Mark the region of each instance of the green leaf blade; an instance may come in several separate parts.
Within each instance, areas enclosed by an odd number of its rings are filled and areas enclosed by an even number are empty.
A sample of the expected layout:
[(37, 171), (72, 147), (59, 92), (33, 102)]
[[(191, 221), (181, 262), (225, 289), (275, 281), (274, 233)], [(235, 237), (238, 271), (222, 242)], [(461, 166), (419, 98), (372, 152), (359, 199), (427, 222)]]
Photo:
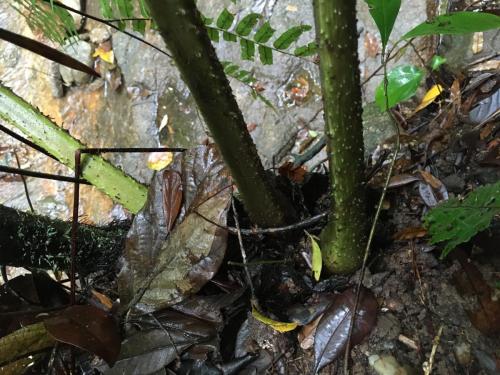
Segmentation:
[(386, 46), (394, 26), (395, 21), (399, 12), (401, 4), (401, 0), (365, 0), (369, 7), (369, 11), (379, 31), (381, 36), (381, 40), (384, 47)]
[(275, 29), (271, 27), (270, 23), (267, 21), (258, 29), (254, 36), (254, 41), (257, 43), (267, 43), (274, 34), (276, 30)]
[(424, 36), (440, 34), (463, 34), (490, 30), (495, 29), (500, 27), (500, 17), (489, 13), (467, 12), (457, 12), (454, 13), (438, 16), (433, 21), (421, 23), (404, 35), (402, 39), (408, 39), (420, 36)]
[(255, 55), (255, 46), (254, 42), (251, 41), (246, 39), (240, 39), (241, 54), (241, 58), (244, 60), (253, 60)]
[(321, 250), (319, 245), (313, 236), (306, 232), (311, 242), (311, 260), (313, 275), (315, 280), (319, 282), (320, 278), (322, 267), (322, 255)]
[(439, 69), (440, 66), (446, 63), (447, 59), (444, 57), (438, 55), (434, 55), (431, 60), (429, 64), (430, 68), (435, 71), (435, 70)]
[(263, 65), (272, 65), (273, 63), (273, 58), (272, 49), (266, 46), (260, 45), (258, 47), (260, 61), (261, 61)]
[(299, 26), (295, 26), (289, 29), (283, 33), (274, 41), (273, 46), (275, 48), (281, 50), (287, 49), (293, 43), (297, 41), (304, 32), (311, 30), (311, 26), (307, 25), (301, 25)]
[(110, 0), (100, 0), (100, 9), (102, 14), (104, 18), (111, 19), (113, 18), (113, 12), (111, 4), (110, 5)]
[(219, 42), (219, 36), (220, 38), (219, 32), (220, 31), (211, 27), (207, 27), (207, 32), (209, 37), (211, 41), (215, 42)]
[(218, 27), (224, 30), (228, 30), (231, 26), (234, 20), (234, 15), (227, 10), (227, 8), (224, 8), (218, 17), (216, 23), (217, 27)]
[[(400, 102), (411, 98), (416, 92), (425, 73), (418, 67), (411, 65), (405, 65), (403, 66), (399, 66), (391, 70), (388, 74), (388, 81), (387, 92), (389, 100), (388, 101), (389, 109)], [(375, 95), (376, 102), (380, 109), (383, 111), (387, 110), (386, 105), (386, 100), (384, 92), (384, 82), (380, 82), (382, 83), (376, 88)]]
[(225, 31), (223, 33), (223, 38), (225, 41), (232, 42), (237, 42), (237, 36), (231, 32)]
[(315, 55), (317, 53), (318, 47), (316, 42), (312, 42), (308, 44), (303, 46), (297, 47), (294, 51), (294, 55), (300, 57), (306, 57)]
[(235, 32), (239, 35), (244, 36), (248, 36), (257, 23), (258, 21), (261, 17), (261, 15), (256, 13), (251, 13), (247, 15), (240, 21), (239, 21), (235, 29)]

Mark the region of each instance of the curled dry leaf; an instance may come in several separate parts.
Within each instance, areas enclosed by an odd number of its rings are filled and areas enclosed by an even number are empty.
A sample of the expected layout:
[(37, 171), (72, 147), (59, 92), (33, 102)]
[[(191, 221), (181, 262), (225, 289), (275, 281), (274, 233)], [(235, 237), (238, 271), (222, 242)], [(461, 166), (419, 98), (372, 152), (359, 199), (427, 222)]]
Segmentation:
[(105, 360), (110, 365), (114, 364), (117, 359), (120, 352), (121, 344), (121, 338), (119, 334), (117, 325), (111, 315), (93, 306), (79, 306), (71, 306), (44, 321), (44, 324), (47, 331), (55, 340), (77, 347), (90, 352)]
[(393, 239), (397, 241), (404, 241), (411, 240), (424, 237), (427, 233), (426, 229), (422, 227), (408, 227), (399, 231), (393, 235)]
[(419, 180), (419, 178), (414, 176), (410, 174), (400, 174), (391, 177), (389, 183), (388, 187), (391, 188), (395, 188), (403, 186), (414, 182)]
[(180, 210), (182, 202), (182, 180), (181, 176), (178, 172), (170, 170), (165, 170), (163, 173), (163, 207), (167, 229), (168, 233), (171, 230)]
[(448, 193), (446, 188), (444, 184), (437, 178), (427, 171), (421, 170), (419, 172), (423, 180), (419, 185), (419, 192), (421, 197), (427, 206), (432, 207), (436, 206), (439, 202), (448, 199)]
[(162, 369), (174, 360), (187, 349), (199, 344), (208, 343), (216, 337), (217, 333), (216, 325), (201, 319), (167, 309), (153, 314), (148, 314), (132, 320), (131, 324), (139, 329), (123, 341), (120, 355), (114, 366), (101, 368), (105, 375), (124, 375), (151, 374)]
[[(355, 301), (355, 289), (351, 288), (337, 296), (331, 306), (326, 310), (317, 327), (314, 346), (315, 358), (314, 373), (316, 373), (324, 367), (333, 361), (344, 352), (348, 339), (349, 326), (352, 318)], [(376, 323), (377, 311), (378, 306), (375, 297), (371, 291), (363, 287), (360, 294), (358, 310), (356, 314), (351, 340), (351, 345), (356, 345), (362, 341), (371, 331)]]
[[(227, 237), (227, 232), (219, 227), (226, 225), (226, 218), (231, 196), (231, 183), (229, 174), (215, 148), (211, 146), (199, 146), (184, 153), (177, 155), (165, 176), (165, 172), (156, 174), (149, 189), (146, 205), (136, 216), (127, 237), (121, 270), (118, 278), (120, 299), (126, 306), (137, 295), (142, 298), (136, 306), (140, 311), (147, 312), (155, 311), (179, 302), (189, 295), (197, 292), (217, 271), (224, 257)], [(180, 210), (176, 207), (179, 203), (178, 186), (183, 186), (183, 200)], [(177, 224), (170, 230), (173, 221)], [(175, 211), (180, 212), (174, 216)]]

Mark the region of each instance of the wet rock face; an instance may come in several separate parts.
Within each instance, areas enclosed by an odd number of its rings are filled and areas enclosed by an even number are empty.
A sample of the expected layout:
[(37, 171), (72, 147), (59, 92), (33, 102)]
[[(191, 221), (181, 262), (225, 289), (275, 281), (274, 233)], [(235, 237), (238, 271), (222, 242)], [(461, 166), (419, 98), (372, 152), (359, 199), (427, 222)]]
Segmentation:
[[(92, 67), (93, 62), (92, 55), (92, 45), (86, 41), (80, 40), (72, 40), (62, 47), (62, 52), (68, 55), (90, 67)], [(66, 86), (77, 85), (88, 83), (91, 78), (89, 74), (69, 68), (65, 66), (59, 65), (59, 70), (63, 81)]]
[[(7, 85), (85, 143), (93, 147), (155, 147), (161, 144), (167, 146), (190, 147), (201, 143), (209, 134), (186, 85), (182, 82), (175, 64), (169, 58), (148, 46), (87, 19), (85, 31), (90, 38), (66, 49), (69, 54), (93, 66), (92, 51), (104, 40), (110, 40), (117, 64), (122, 73), (122, 88), (115, 91), (105, 82), (100, 80), (84, 83), (89, 79), (80, 73), (60, 68), (65, 84), (70, 86), (63, 90), (57, 65), (7, 43), (0, 41), (0, 79)], [(263, 66), (257, 59), (253, 62), (240, 60), (240, 43), (220, 42), (215, 44), (220, 60), (233, 62), (254, 73), (265, 97), (273, 104), (274, 109), (253, 98), (248, 87), (233, 79), (229, 80), (246, 121), (254, 129), (251, 133), (267, 169), (288, 154), (297, 142), (298, 133), (305, 129), (322, 133), (323, 126), (321, 93), (318, 66), (310, 59), (301, 59), (275, 52), (273, 65)], [(206, 0), (198, 4), (204, 15), (214, 17), (226, 6), (239, 19), (250, 12), (258, 12), (277, 30), (276, 37), (292, 26), (302, 24), (315, 25), (311, 3), (298, 0), (281, 1), (243, 0), (235, 4), (229, 0)], [(72, 187), (67, 184), (39, 181), (29, 178), (28, 185), (38, 212), (66, 218), (70, 211)], [(368, 79), (379, 67), (380, 41), (365, 2), (359, 1), (359, 49), (362, 81)], [(96, 189), (87, 189), (82, 197), (82, 212), (93, 221), (106, 222), (115, 205)], [(396, 39), (410, 28), (426, 19), (426, 1), (403, 0), (400, 17), (396, 23), (392, 39)], [(127, 154), (111, 154), (105, 156), (142, 182), (149, 183), (153, 172), (147, 168), (147, 155)], [(9, 2), (0, 2), (0, 27), (37, 39), (59, 48), (27, 27), (25, 20), (11, 8)], [(29, 149), (20, 147), (21, 164), (29, 165), (30, 169), (52, 173), (73, 174), (69, 170)], [(15, 202), (18, 207), (27, 208), (21, 182), (0, 182), (0, 202)], [(368, 119), (365, 135), (369, 141), (367, 149), (386, 137), (385, 125), (376, 117)], [(376, 75), (362, 87), (366, 102), (373, 102), (373, 93), (382, 76)], [(160, 34), (148, 31), (143, 38), (161, 48), (165, 48)], [(417, 61), (411, 49), (407, 49), (397, 64)], [(314, 40), (314, 31), (309, 31), (300, 38), (299, 46)], [(96, 15), (98, 0), (87, 0), (87, 11)], [(9, 151), (2, 154), (9, 165), (16, 166)], [(6, 144), (16, 144), (6, 138), (0, 138)], [(159, 131), (162, 121), (166, 126)]]

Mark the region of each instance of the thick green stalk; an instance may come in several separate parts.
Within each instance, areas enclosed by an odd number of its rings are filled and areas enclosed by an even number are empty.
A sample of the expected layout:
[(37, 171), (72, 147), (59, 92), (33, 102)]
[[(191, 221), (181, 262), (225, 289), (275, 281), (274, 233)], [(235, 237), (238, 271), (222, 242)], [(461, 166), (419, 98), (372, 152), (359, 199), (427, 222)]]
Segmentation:
[[(68, 167), (74, 169), (75, 150), (87, 148), (67, 132), (55, 124), (35, 108), (4, 86), (0, 85), (0, 119), (19, 130), (30, 140), (45, 150)], [(133, 213), (137, 213), (145, 203), (147, 194), (147, 188), (99, 156), (89, 155), (82, 155), (82, 176), (89, 182), (118, 202)]]
[(327, 136), (332, 194), (332, 210), (328, 223), (321, 236), (321, 245), (325, 266), (333, 273), (351, 273), (361, 265), (366, 242), (366, 222), (364, 178), (361, 92), (359, 78), (359, 63), (357, 51), (356, 1), (348, 0), (314, 0), (314, 9), (317, 35), (319, 44), (320, 67), (322, 88), (325, 112), (325, 132)]
[(259, 226), (268, 227), (283, 225), (293, 217), (293, 210), (268, 177), (258, 156), (256, 148), (248, 131), (242, 114), (232, 93), (230, 86), (203, 24), (200, 14), (197, 9), (194, 0), (147, 0), (152, 15), (181, 73), (183, 79), (189, 88), (204, 118), (240, 193), (245, 207), (253, 222)]

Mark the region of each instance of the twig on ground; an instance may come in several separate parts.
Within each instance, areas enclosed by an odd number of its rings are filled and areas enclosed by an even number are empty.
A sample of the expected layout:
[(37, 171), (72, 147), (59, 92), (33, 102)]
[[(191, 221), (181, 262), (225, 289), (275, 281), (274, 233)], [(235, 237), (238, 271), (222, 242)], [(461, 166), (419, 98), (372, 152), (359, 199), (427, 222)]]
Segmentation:
[[(322, 213), (301, 221), (284, 227), (268, 228), (242, 229), (239, 230), (240, 234), (247, 236), (251, 236), (267, 234), (274, 234), (294, 230), (306, 228), (311, 225), (316, 223), (322, 219), (328, 217), (328, 212), (324, 212)], [(208, 222), (218, 227), (227, 231), (232, 234), (238, 234), (238, 230), (237, 228), (225, 226), (219, 224), (209, 219), (197, 211), (192, 211)]]
[(436, 336), (435, 337), (433, 341), (433, 345), (429, 359), (429, 361), (424, 362), (423, 366), (425, 375), (429, 375), (431, 374), (435, 356), (437, 349), (439, 345), (443, 329), (443, 325), (441, 325)]

